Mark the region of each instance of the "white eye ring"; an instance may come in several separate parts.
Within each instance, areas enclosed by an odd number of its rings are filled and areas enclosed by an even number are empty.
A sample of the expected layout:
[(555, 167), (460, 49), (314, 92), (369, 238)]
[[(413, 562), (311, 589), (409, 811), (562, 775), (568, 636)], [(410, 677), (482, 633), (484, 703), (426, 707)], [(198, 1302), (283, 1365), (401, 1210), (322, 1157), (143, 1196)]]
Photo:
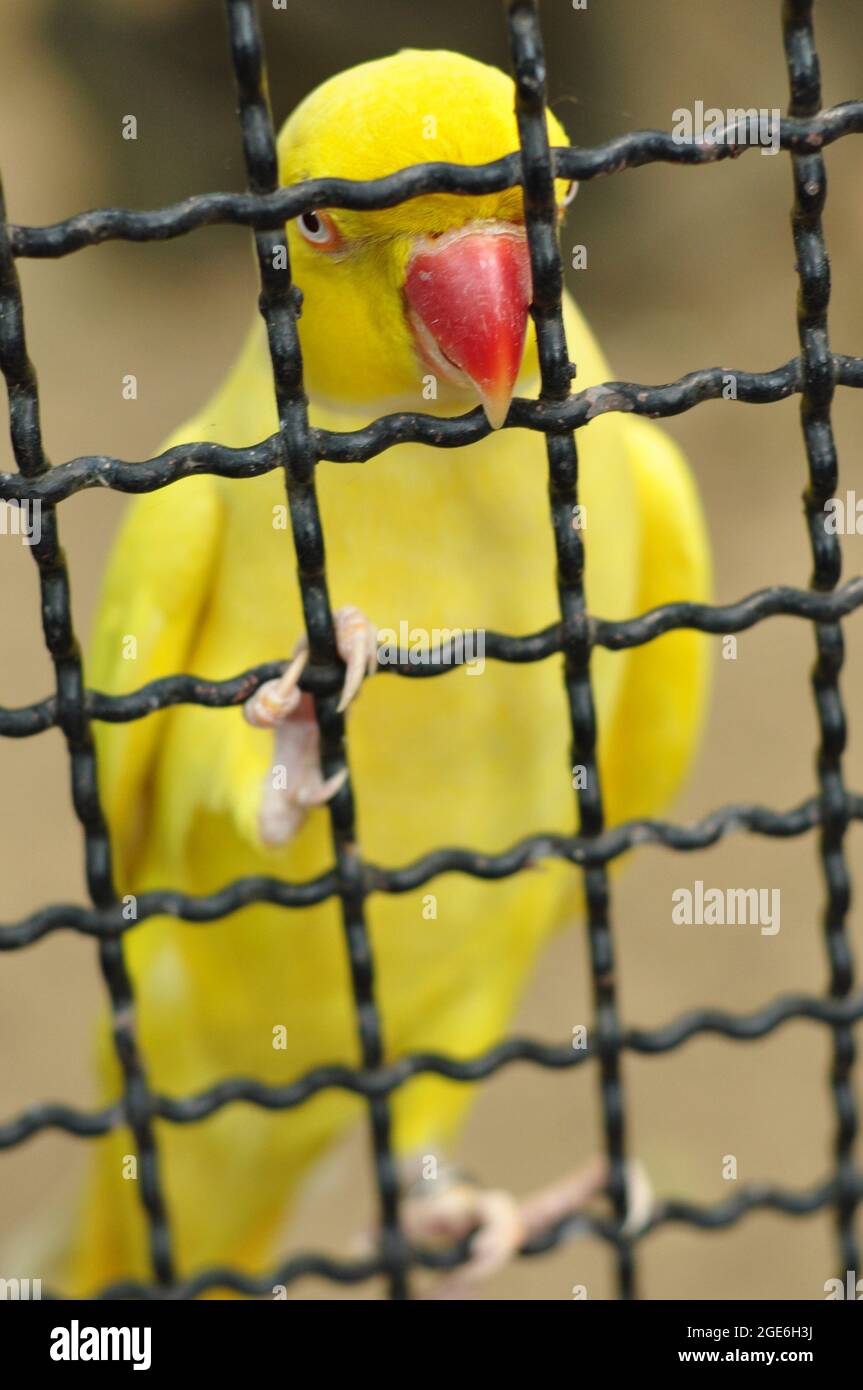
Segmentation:
[(296, 218), (296, 226), (305, 240), (312, 244), (322, 246), (333, 245), (337, 238), (336, 231), (331, 219), (324, 213), (319, 213), (315, 211), (307, 211)]

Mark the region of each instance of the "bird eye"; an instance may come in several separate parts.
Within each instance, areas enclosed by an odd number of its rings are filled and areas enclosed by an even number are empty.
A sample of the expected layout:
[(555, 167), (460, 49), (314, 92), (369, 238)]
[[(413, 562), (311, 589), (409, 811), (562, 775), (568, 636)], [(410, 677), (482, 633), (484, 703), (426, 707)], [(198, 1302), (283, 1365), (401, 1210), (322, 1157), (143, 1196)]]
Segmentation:
[(338, 242), (339, 238), (337, 230), (331, 217), (324, 212), (311, 211), (301, 214), (296, 220), (297, 227), (304, 239), (314, 245), (326, 248), (333, 248)]

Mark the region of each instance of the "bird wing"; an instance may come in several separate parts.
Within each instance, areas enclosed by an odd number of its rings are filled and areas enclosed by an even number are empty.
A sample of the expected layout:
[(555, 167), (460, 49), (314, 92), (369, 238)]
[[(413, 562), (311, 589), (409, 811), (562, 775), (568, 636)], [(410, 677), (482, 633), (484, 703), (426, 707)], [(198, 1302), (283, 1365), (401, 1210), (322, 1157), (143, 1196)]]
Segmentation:
[[(156, 679), (184, 671), (202, 621), (212, 577), (217, 566), (222, 528), (222, 504), (215, 477), (196, 476), (135, 499), (128, 509), (112, 549), (99, 603), (88, 665), (90, 686), (100, 691), (119, 696)], [(100, 792), (114, 842), (115, 872), (129, 874), (146, 819), (148, 788), (166, 712), (161, 712), (127, 723), (96, 723), (96, 738)]]
[[(667, 633), (627, 652), (623, 679), (616, 708), (601, 749), (606, 811), (609, 823), (658, 814), (677, 791), (695, 751), (705, 712), (710, 649), (709, 640), (703, 633), (686, 629)], [(703, 602), (710, 598), (711, 580), (710, 547), (699, 495), (684, 456), (676, 444), (652, 422), (629, 415), (621, 421), (634, 478), (641, 525), (640, 579), (634, 613), (642, 614), (658, 606), (678, 601)]]

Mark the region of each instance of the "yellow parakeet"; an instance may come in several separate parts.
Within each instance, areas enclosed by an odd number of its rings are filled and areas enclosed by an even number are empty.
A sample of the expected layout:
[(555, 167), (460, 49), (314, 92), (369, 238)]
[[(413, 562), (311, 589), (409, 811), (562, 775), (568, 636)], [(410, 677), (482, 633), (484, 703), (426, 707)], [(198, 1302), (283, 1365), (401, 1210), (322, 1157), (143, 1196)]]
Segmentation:
[[(428, 195), (381, 212), (309, 212), (287, 228), (293, 274), (304, 295), (300, 332), (312, 424), (349, 430), (392, 408), (459, 414), (482, 401), (493, 425), (500, 424), (512, 394), (537, 395), (536, 345), (525, 337), (531, 291), (520, 188), (483, 196)], [(543, 435), (508, 428), (464, 450), (398, 445), (363, 466), (320, 464), (317, 475), (332, 603), (357, 685), (376, 629), (533, 631), (558, 619)], [(115, 845), (117, 888), (122, 895), (171, 886), (200, 895), (251, 873), (306, 881), (332, 864), (326, 799), (338, 789), (320, 780), (309, 700), (280, 683), (243, 710), (181, 706), (129, 724), (97, 726), (100, 785)], [(516, 666), (495, 662), (425, 680), (369, 678), (346, 717), (363, 855), (378, 864), (401, 865), (433, 848), (458, 843), (493, 853), (536, 831), (574, 831), (567, 709), (559, 659)], [(127, 510), (106, 575), (88, 672), (91, 687), (118, 694), (179, 670), (217, 680), (290, 655), (304, 627), (290, 541), (282, 524), (284, 477), (276, 472), (246, 481), (199, 475), (135, 500)], [(322, 1063), (358, 1063), (358, 1041), (338, 900), (297, 911), (259, 903), (208, 926), (149, 919), (124, 937), (139, 1004), (139, 1040), (153, 1088), (177, 1097), (235, 1075), (284, 1084)], [(501, 1039), (543, 941), (579, 913), (579, 875), (558, 863), (493, 883), (451, 873), (412, 894), (374, 896), (368, 904), (387, 1059), (424, 1049), (471, 1057)], [(327, 80), (300, 105), (279, 136), (280, 180), (286, 184), (324, 175), (369, 179), (430, 158), (480, 164), (518, 148), (512, 81), (497, 70), (450, 52), (406, 51)], [(356, 1097), (330, 1090), (285, 1113), (234, 1103), (195, 1125), (156, 1124), (181, 1275), (218, 1261), (262, 1271), (301, 1178), (364, 1109)], [(615, 620), (668, 601), (705, 599), (710, 561), (698, 499), (680, 452), (653, 424), (618, 413), (594, 420), (579, 436), (590, 611)], [(697, 738), (705, 686), (704, 639), (682, 631), (627, 653), (596, 652), (593, 668), (608, 819), (656, 813), (677, 788)], [(71, 1252), (68, 1291), (85, 1294), (116, 1278), (147, 1276), (145, 1226), (134, 1182), (123, 1180), (130, 1136), (124, 1130), (99, 1142)], [(208, 439), (247, 447), (278, 428), (264, 324), (257, 320), (217, 395), (165, 443)], [(393, 1096), (396, 1149), (405, 1156), (452, 1145), (471, 1093), (467, 1086), (425, 1076)], [(573, 300), (565, 299), (565, 328), (581, 389), (611, 375)], [(115, 1097), (120, 1082), (106, 1033), (101, 1049), (106, 1093)], [(568, 143), (558, 120), (547, 115), (551, 144)], [(429, 890), (436, 896), (434, 920), (423, 907)]]

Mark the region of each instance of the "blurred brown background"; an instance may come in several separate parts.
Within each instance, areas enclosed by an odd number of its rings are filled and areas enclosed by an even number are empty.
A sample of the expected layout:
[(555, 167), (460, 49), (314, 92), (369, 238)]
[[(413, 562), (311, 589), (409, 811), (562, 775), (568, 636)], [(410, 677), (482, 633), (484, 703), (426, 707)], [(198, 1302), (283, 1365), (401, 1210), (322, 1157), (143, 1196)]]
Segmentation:
[[(99, 204), (156, 206), (194, 192), (242, 187), (243, 175), (222, 9), (216, 0), (4, 0), (0, 49), (0, 157), (11, 220), (42, 224)], [(583, 187), (570, 215), (564, 244), (586, 243), (590, 267), (573, 284), (619, 377), (658, 384), (700, 365), (769, 369), (797, 353), (789, 160), (756, 153), (703, 170), (652, 166)], [(40, 377), (46, 443), (53, 462), (89, 452), (144, 459), (223, 377), (256, 304), (248, 232), (220, 227), (161, 245), (110, 245), (55, 262), (20, 262), (30, 350)], [(777, 994), (825, 986), (815, 837), (782, 842), (738, 836), (688, 859), (652, 847), (639, 852), (613, 887), (622, 1012), (628, 1024), (653, 1026), (703, 1004), (752, 1011)], [(713, 1204), (734, 1192), (721, 1175), (723, 1154), (737, 1155), (740, 1181), (808, 1188), (827, 1172), (834, 1124), (828, 1088), (829, 1034), (815, 1024), (795, 1023), (752, 1045), (701, 1037), (664, 1058), (625, 1058), (631, 1146), (647, 1163), (658, 1191)], [(590, 144), (631, 128), (670, 127), (677, 106), (784, 106), (787, 94), (777, 1), (591, 0), (585, 13), (560, 0), (543, 5), (553, 104), (575, 143)], [(714, 402), (667, 423), (690, 457), (708, 509), (715, 552), (717, 601), (728, 602), (768, 583), (807, 584), (810, 560), (799, 498), (806, 478), (795, 400), (765, 409)], [(728, 801), (751, 800), (785, 810), (812, 793), (816, 727), (808, 679), (814, 640), (807, 624), (777, 618), (740, 637), (736, 662), (717, 659), (709, 725), (698, 766), (673, 814), (687, 822)], [(497, 0), (408, 5), (399, 0), (296, 1), (283, 13), (263, 3), (276, 120), (324, 76), (406, 45), (454, 48), (506, 66), (505, 33)], [(101, 998), (93, 942), (61, 933), (26, 951), (3, 956), (0, 981), (1, 1116), (40, 1098), (91, 1104), (90, 1029)], [(835, 1265), (830, 1214), (795, 1220), (760, 1213), (719, 1234), (668, 1227), (642, 1244), (642, 1293), (655, 1298), (818, 1298)], [(555, 1074), (519, 1066), (485, 1084), (460, 1157), (490, 1182), (525, 1192), (585, 1159), (601, 1142), (595, 1069)], [(84, 901), (80, 834), (71, 812), (59, 733), (0, 747), (4, 921), (54, 900)], [(845, 139), (826, 153), (831, 186), (825, 227), (835, 275), (831, 327), (834, 350), (863, 353), (863, 198), (859, 141)], [(24, 704), (49, 693), (52, 680), (39, 625), (35, 565), (11, 536), (0, 543), (2, 704)], [(73, 1192), (84, 1143), (45, 1135), (1, 1158), (0, 1225), (9, 1235), (25, 1214), (47, 1209)], [(585, 940), (576, 928), (551, 949), (517, 1019), (517, 1030), (558, 1041), (590, 1014)], [(708, 884), (780, 887), (783, 928), (774, 938), (750, 929), (672, 927), (669, 895), (699, 877)], [(87, 638), (101, 567), (124, 500), (91, 490), (60, 508), (79, 634)], [(613, 1295), (608, 1252), (584, 1239), (506, 1272), (487, 1292), (498, 1299), (566, 1299), (580, 1282), (594, 1299)], [(366, 1182), (361, 1138), (318, 1181), (290, 1234), (290, 1245), (345, 1248), (356, 1229), (357, 1188)], [(855, 0), (830, 0), (817, 6), (825, 105), (860, 95), (863, 12)], [(863, 785), (863, 629), (859, 615), (846, 623), (848, 658), (842, 686), (850, 718), (847, 782)], [(834, 417), (845, 486), (859, 488), (863, 400), (840, 392)], [(296, 1297), (369, 1296), (310, 1282), (294, 1288)], [(860, 537), (844, 540), (846, 577), (862, 569)], [(139, 377), (138, 402), (122, 401), (121, 377), (130, 370)], [(138, 116), (138, 142), (120, 139), (121, 118)], [(848, 835), (852, 870), (859, 864), (863, 826)], [(860, 955), (860, 893), (850, 920)], [(0, 468), (13, 467), (4, 434)]]

